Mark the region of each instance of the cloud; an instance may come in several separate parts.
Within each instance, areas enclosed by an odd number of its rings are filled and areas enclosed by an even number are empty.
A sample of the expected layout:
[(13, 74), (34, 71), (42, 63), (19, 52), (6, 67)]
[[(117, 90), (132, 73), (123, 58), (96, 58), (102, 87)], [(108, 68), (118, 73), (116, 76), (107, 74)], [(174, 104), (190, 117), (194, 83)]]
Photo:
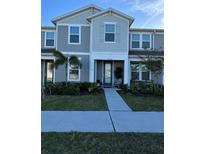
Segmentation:
[(143, 0), (122, 0), (122, 2), (123, 2), (130, 6), (131, 7), (130, 11), (133, 12), (139, 11), (139, 12), (143, 13), (148, 17), (142, 25), (141, 27), (144, 27), (154, 20), (156, 18), (160, 16), (161, 17), (160, 22), (163, 24), (162, 20), (163, 22), (164, 5), (164, 1), (162, 0), (145, 0), (147, 1)]

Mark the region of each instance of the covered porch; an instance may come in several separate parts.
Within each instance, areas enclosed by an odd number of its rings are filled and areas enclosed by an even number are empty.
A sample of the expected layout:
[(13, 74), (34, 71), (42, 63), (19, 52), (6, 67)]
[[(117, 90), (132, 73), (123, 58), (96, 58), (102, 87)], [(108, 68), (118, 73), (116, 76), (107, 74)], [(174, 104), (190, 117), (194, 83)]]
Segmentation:
[(110, 54), (112, 53), (107, 54), (103, 53), (103, 54), (98, 53), (94, 55), (91, 55), (90, 58), (90, 62), (89, 77), (89, 81), (92, 82), (96, 82), (100, 83), (105, 87), (112, 87), (116, 86), (120, 84), (129, 84), (129, 80), (128, 77), (129, 71), (128, 56), (124, 54)]
[(105, 87), (109, 87), (118, 86), (118, 85), (123, 83), (124, 79), (124, 61), (120, 60), (95, 60), (95, 68), (94, 73), (95, 71), (94, 77), (94, 81), (98, 83), (100, 83)]

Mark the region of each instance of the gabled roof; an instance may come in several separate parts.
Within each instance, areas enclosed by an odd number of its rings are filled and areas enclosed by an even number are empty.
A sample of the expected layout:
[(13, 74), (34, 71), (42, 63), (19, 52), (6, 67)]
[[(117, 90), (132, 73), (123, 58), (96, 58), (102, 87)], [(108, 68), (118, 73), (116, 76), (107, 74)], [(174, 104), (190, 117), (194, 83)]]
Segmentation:
[(124, 18), (129, 20), (129, 25), (131, 25), (133, 23), (134, 19), (133, 17), (127, 15), (122, 12), (119, 11), (112, 8), (107, 8), (109, 9), (106, 9), (102, 11), (88, 17), (87, 18), (88, 21), (91, 21), (91, 19), (95, 18), (104, 14), (109, 13), (109, 12), (114, 13)]
[(56, 17), (51, 20), (55, 25), (56, 23), (56, 22), (60, 20), (74, 15), (80, 12), (82, 12), (89, 9), (93, 8), (97, 10), (102, 11), (103, 9), (93, 4), (86, 6), (79, 9), (77, 9), (73, 11), (60, 16)]

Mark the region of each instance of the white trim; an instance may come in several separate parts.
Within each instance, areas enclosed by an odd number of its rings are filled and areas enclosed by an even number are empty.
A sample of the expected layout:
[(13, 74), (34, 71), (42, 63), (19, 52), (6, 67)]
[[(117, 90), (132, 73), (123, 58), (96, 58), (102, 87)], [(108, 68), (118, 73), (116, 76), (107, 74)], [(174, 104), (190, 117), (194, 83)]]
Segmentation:
[(92, 47), (93, 43), (92, 45), (93, 39), (93, 22), (91, 22), (90, 33), (90, 51), (91, 53), (93, 49), (93, 45)]
[[(144, 48), (142, 48), (143, 38), (142, 40), (142, 35), (149, 35), (150, 39), (149, 44), (150, 42), (150, 47), (145, 50), (151, 50), (152, 44), (152, 38), (151, 37), (152, 33), (148, 32), (132, 32), (130, 33), (131, 37), (130, 35), (131, 38), (130, 41), (131, 39), (130, 44), (130, 49), (133, 50), (133, 49), (138, 50), (144, 50)], [(140, 47), (138, 48), (133, 48), (132, 45), (132, 36), (133, 34), (137, 34), (140, 35), (140, 41), (139, 39), (140, 45)]]
[(102, 85), (104, 82), (104, 60), (102, 60)]
[[(55, 39), (56, 35), (55, 37), (56, 33), (55, 35), (55, 30), (44, 30), (44, 47), (47, 48), (55, 48), (55, 41), (56, 43)], [(54, 34), (54, 39), (53, 37), (54, 41), (54, 45), (52, 46), (47, 46), (46, 43), (47, 32), (53, 32)]]
[(45, 60), (43, 60), (43, 87), (45, 84)]
[(66, 18), (72, 17), (80, 14), (80, 15), (84, 13), (84, 12), (90, 10), (88, 9), (94, 8), (94, 9), (99, 11), (99, 12), (103, 10), (103, 8), (101, 8), (93, 4), (86, 6), (75, 10), (67, 13), (63, 15), (53, 18), (51, 21), (55, 23), (56, 22), (57, 22)]
[(114, 65), (114, 59), (112, 62), (112, 66), (111, 64), (112, 68), (111, 66), (112, 72), (112, 86), (114, 86), (114, 82), (115, 78), (114, 69), (115, 68)]
[(57, 51), (58, 49), (58, 45), (57, 47), (58, 41), (58, 25), (56, 25), (56, 36), (55, 34), (56, 38), (56, 44), (55, 45)]
[[(56, 72), (56, 68), (54, 66), (53, 71), (53, 83), (55, 83), (55, 77), (56, 73), (54, 72)], [(54, 61), (55, 63), (55, 59), (56, 59), (54, 56)]]
[(73, 26), (73, 25), (76, 26), (74, 25), (85, 26), (90, 27), (90, 25), (88, 24), (75, 24), (61, 23), (57, 23), (57, 26), (70, 26), (68, 25)]
[[(104, 43), (116, 43), (116, 22), (104, 22)], [(105, 40), (106, 36), (106, 33), (110, 34), (114, 34), (114, 41), (107, 41)], [(107, 24), (114, 25), (114, 32), (106, 32), (106, 25), (109, 25)]]
[(43, 60), (54, 60), (56, 58), (53, 56), (46, 56), (42, 55), (41, 58)]
[[(78, 69), (71, 69), (70, 66), (69, 59), (68, 62), (68, 68), (67, 68), (68, 70), (67, 74), (68, 72), (67, 77), (67, 81), (75, 82), (79, 82), (81, 77), (81, 69), (79, 65)], [(70, 74), (70, 70), (78, 70), (78, 79), (76, 80), (70, 80), (69, 76)]]
[(97, 82), (97, 60), (94, 60), (94, 68), (95, 72), (94, 77), (94, 82)]
[(160, 35), (164, 35), (164, 32), (155, 32), (155, 34)]
[(61, 53), (68, 55), (90, 55), (90, 53), (88, 52), (68, 52), (64, 51)]
[(127, 21), (128, 26), (127, 37), (127, 54), (129, 54), (129, 42), (130, 44), (129, 39), (130, 41), (129, 36), (129, 21)]
[[(68, 27), (68, 44), (76, 45), (80, 45), (81, 43), (81, 26), (77, 24), (69, 24)], [(74, 43), (70, 42), (70, 34), (71, 36), (70, 31), (70, 27), (78, 27), (79, 29), (79, 35), (78, 33), (79, 37), (79, 42), (78, 43)]]
[(152, 46), (154, 50), (154, 46), (155, 42), (154, 43), (155, 39), (155, 33), (153, 33)]

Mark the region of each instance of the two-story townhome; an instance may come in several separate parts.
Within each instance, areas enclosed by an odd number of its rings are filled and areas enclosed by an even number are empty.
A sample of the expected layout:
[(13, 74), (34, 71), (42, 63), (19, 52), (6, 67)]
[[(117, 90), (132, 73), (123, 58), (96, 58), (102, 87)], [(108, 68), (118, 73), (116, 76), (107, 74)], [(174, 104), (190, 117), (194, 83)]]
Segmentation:
[[(65, 81), (74, 82), (82, 82), (86, 81), (91, 82), (100, 82), (105, 86), (113, 86), (120, 81), (115, 76), (115, 70), (121, 68), (123, 74), (121, 82), (129, 85), (131, 80), (152, 80), (160, 84), (163, 84), (163, 72), (158, 79), (150, 72), (142, 62), (142, 56), (146, 55), (149, 51), (149, 54), (163, 57), (164, 53), (164, 30), (160, 29), (144, 29), (130, 28), (134, 20), (132, 17), (112, 8), (104, 9), (94, 5), (90, 5), (52, 19), (53, 27), (42, 27), (41, 32), (41, 70), (42, 86), (48, 81), (57, 82)], [(55, 58), (52, 53), (54, 50), (58, 50), (68, 57), (74, 55), (81, 61), (82, 67), (69, 65), (67, 79), (65, 73), (66, 71), (64, 65), (60, 66), (56, 69), (52, 69), (51, 65)]]

